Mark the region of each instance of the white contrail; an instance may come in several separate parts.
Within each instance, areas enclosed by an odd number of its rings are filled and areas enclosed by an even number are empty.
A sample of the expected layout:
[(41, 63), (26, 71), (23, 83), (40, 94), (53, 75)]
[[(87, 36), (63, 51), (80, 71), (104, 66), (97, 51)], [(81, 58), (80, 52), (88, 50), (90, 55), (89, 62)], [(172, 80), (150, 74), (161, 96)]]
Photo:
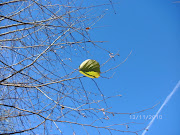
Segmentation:
[(155, 119), (161, 111), (163, 108), (168, 102), (172, 96), (177, 90), (180, 86), (180, 80), (179, 80), (175, 87), (172, 91), (166, 98), (164, 102), (161, 106), (160, 108), (155, 115), (146, 128), (147, 129), (143, 131), (145, 132), (142, 133), (142, 135), (146, 135), (145, 134), (149, 128), (150, 128), (153, 123)]

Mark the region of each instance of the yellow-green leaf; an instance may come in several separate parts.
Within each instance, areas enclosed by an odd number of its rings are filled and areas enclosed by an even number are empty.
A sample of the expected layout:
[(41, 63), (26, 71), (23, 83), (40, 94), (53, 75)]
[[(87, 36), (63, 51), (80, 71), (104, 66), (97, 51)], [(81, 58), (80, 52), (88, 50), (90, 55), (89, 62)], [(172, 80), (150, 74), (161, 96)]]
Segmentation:
[(85, 60), (84, 63), (83, 61), (79, 67), (79, 72), (84, 75), (90, 78), (98, 78), (100, 75), (100, 64), (95, 60), (87, 59), (89, 60)]

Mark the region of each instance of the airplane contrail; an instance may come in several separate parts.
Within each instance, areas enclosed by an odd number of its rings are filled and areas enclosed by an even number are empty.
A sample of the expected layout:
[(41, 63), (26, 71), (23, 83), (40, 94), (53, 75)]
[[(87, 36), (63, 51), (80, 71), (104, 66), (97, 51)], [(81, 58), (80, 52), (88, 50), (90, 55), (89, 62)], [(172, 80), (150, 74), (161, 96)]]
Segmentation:
[(172, 96), (178, 89), (180, 86), (180, 79), (170, 94), (168, 95), (163, 103), (155, 115), (146, 128), (142, 134), (142, 135), (146, 135), (145, 134), (151, 126), (153, 123), (155, 119), (161, 111), (163, 108), (168, 102)]

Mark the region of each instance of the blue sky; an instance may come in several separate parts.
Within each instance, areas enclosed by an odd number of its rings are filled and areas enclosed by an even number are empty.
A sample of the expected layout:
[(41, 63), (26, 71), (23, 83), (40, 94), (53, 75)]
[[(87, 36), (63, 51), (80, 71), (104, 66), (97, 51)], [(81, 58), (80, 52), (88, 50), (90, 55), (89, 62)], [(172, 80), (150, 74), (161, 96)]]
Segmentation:
[[(180, 8), (180, 4), (176, 3), (176, 4), (171, 0), (121, 0), (119, 4), (114, 6), (117, 14), (113, 14), (112, 9), (107, 10), (105, 17), (93, 26), (96, 28), (89, 32), (95, 40), (109, 41), (101, 45), (115, 54), (119, 49), (120, 57), (109, 63), (108, 67), (124, 60), (132, 49), (132, 53), (128, 60), (117, 69), (108, 74), (109, 76), (115, 72), (115, 74), (113, 78), (109, 80), (99, 78), (98, 82), (105, 95), (123, 94), (121, 98), (115, 98), (108, 103), (113, 107), (111, 110), (121, 112), (133, 112), (145, 109), (151, 107), (159, 102), (161, 103), (153, 109), (137, 115), (154, 115), (160, 107), (162, 103), (178, 82), (180, 78), (180, 61), (179, 63), (180, 55), (180, 13), (179, 15)], [(180, 101), (179, 97), (180, 95), (180, 90), (178, 90), (161, 112), (162, 119), (156, 120), (146, 134), (147, 135), (179, 135), (180, 131), (179, 127), (180, 123), (180, 108), (178, 104)], [(99, 55), (99, 57), (94, 56), (102, 64), (104, 56), (109, 54)], [(129, 130), (137, 130), (139, 126), (133, 125), (135, 126), (130, 126)], [(146, 120), (142, 120), (132, 120), (135, 122), (143, 122)], [(120, 121), (120, 118), (113, 121), (116, 122)], [(130, 119), (127, 115), (124, 119)], [(143, 126), (147, 125), (149, 121), (147, 121)]]
[[(108, 107), (113, 107), (108, 111), (124, 113), (131, 113), (140, 111), (151, 107), (158, 103), (160, 103), (154, 108), (144, 112), (132, 115), (124, 114), (112, 116), (108, 116), (111, 118), (103, 123), (100, 122), (94, 123), (98, 126), (134, 122), (134, 124), (128, 124), (129, 128), (128, 131), (136, 131), (146, 127), (152, 118), (156, 113), (166, 98), (173, 89), (180, 79), (180, 61), (179, 63), (180, 55), (180, 3), (173, 3), (173, 0), (112, 0), (113, 2), (119, 4), (114, 4), (115, 14), (111, 6), (101, 6), (87, 10), (86, 19), (82, 17), (78, 22), (75, 18), (82, 13), (78, 11), (70, 14), (76, 16), (70, 21), (77, 21), (75, 26), (78, 28), (79, 32), (84, 31), (90, 35), (92, 41), (108, 41), (104, 43), (98, 43), (96, 44), (115, 54), (119, 51), (119, 55), (107, 63), (101, 68), (101, 73), (119, 64), (132, 52), (127, 61), (121, 65), (116, 69), (105, 74), (101, 74), (102, 77), (94, 79), (105, 96), (112, 96), (121, 94), (123, 97), (117, 97), (107, 100)], [(180, 102), (180, 89), (178, 89), (160, 113), (158, 117), (154, 122), (146, 135), (180, 135), (180, 131), (179, 127), (180, 123), (180, 108), (178, 103)], [(66, 61), (66, 64), (72, 66), (73, 68), (67, 69), (68, 72), (78, 68), (82, 61), (89, 59), (96, 59), (101, 65), (110, 58), (109, 53), (96, 47), (91, 44), (86, 44), (86, 48), (91, 53), (87, 53), (77, 44), (73, 44), (74, 48), (68, 47), (63, 50), (57, 48), (57, 53), (66, 52), (59, 55), (62, 60)], [(85, 135), (86, 133), (82, 126), (73, 125), (72, 129), (69, 128), (71, 124), (63, 123), (58, 123), (62, 131), (67, 135), (72, 134), (74, 127), (74, 129), (78, 135)], [(81, 79), (84, 89), (95, 93), (99, 93), (97, 88), (92, 79), (85, 77)], [(49, 68), (51, 70), (56, 69), (56, 71), (63, 71), (62, 64), (56, 61), (62, 61), (57, 59)], [(99, 1), (85, 0), (83, 6), (99, 4), (105, 3), (109, 3), (109, 0), (103, 1)], [(98, 134), (97, 130), (92, 128), (86, 127), (87, 130), (90, 135), (94, 135)], [(93, 121), (90, 116), (89, 119), (83, 118), (78, 120), (83, 123), (88, 123)], [(98, 20), (96, 16), (104, 12), (105, 12), (104, 17), (95, 23), (94, 20)], [(51, 130), (46, 132), (55, 135), (60, 132)], [(70, 82), (74, 85), (82, 86), (78, 79), (77, 82)], [(127, 130), (125, 126), (119, 126), (119, 130)], [(101, 134), (104, 135), (108, 134), (106, 130), (101, 130)], [(83, 36), (79, 35), (76, 35), (77, 40), (81, 40)], [(49, 51), (49, 56), (56, 57), (53, 52)], [(94, 96), (92, 100), (101, 99), (103, 98)], [(104, 77), (110, 77), (114, 74), (113, 78), (109, 79), (102, 78)], [(77, 57), (74, 50), (76, 49), (79, 51)], [(113, 135), (117, 135), (122, 134), (117, 132), (113, 132)], [(87, 31), (84, 29), (89, 26), (91, 29)], [(68, 105), (71, 103), (69, 100), (64, 103)], [(77, 34), (74, 28), (72, 30), (73, 34)], [(39, 133), (41, 131), (35, 128), (35, 132)], [(47, 126), (51, 125), (50, 121), (47, 121)], [(61, 114), (57, 111), (54, 116)], [(78, 71), (73, 74), (80, 75)], [(63, 76), (65, 72), (58, 73)], [(58, 42), (64, 42), (61, 38)], [(130, 135), (127, 133), (121, 133), (124, 135)], [(46, 36), (41, 35), (43, 40)], [(55, 29), (55, 33), (60, 29)], [(91, 20), (91, 17), (95, 17), (96, 18)], [(73, 40), (70, 36), (69, 41)], [(106, 107), (101, 104), (100, 102), (101, 107)], [(47, 43), (51, 43), (51, 41), (47, 41)], [(71, 58), (72, 62), (67, 58)], [(51, 102), (47, 99), (47, 103)], [(77, 5), (73, 3), (72, 6)], [(69, 85), (68, 82), (64, 84)], [(67, 118), (71, 120), (69, 116)], [(143, 132), (142, 130), (139, 134)]]

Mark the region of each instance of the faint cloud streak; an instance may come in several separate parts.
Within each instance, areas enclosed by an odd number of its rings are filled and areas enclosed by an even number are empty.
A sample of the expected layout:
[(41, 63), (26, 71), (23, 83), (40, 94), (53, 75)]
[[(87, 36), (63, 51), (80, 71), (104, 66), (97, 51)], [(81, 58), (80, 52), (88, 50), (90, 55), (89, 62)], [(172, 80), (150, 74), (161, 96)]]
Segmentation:
[(151, 126), (153, 123), (155, 119), (161, 111), (163, 108), (168, 102), (172, 96), (178, 89), (180, 86), (180, 79), (170, 94), (168, 95), (163, 103), (155, 115), (146, 128), (142, 134), (142, 135), (146, 135), (145, 134)]

